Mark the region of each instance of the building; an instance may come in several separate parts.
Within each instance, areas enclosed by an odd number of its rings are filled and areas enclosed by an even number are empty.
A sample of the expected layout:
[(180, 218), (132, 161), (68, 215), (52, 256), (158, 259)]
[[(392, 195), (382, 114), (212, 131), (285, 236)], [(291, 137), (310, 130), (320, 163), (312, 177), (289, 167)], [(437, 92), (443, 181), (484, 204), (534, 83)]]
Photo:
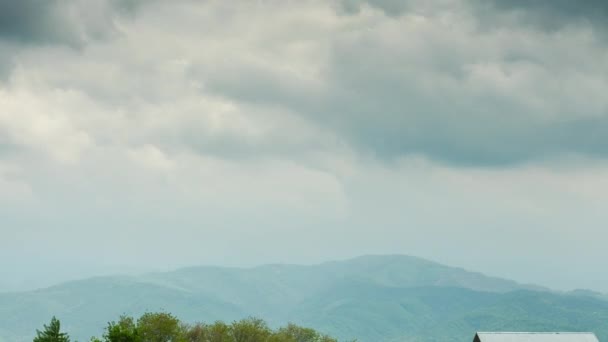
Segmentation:
[(478, 332), (475, 336), (473, 342), (599, 342), (596, 336), (592, 333), (582, 333), (560, 332), (541, 333), (531, 332)]

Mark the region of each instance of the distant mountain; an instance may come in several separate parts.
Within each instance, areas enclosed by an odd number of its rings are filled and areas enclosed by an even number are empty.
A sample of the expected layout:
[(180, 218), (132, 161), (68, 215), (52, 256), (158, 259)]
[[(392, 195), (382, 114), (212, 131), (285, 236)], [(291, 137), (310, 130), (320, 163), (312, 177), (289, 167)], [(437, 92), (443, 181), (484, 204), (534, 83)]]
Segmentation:
[(58, 316), (72, 336), (84, 342), (92, 335), (99, 335), (106, 322), (117, 319), (120, 314), (138, 315), (146, 311), (168, 311), (187, 321), (230, 321), (250, 316), (264, 318), (272, 325), (280, 325), (289, 321), (309, 326), (342, 338), (356, 338), (361, 341), (469, 341), (477, 330), (595, 331), (601, 339), (608, 339), (608, 303), (602, 296), (592, 292), (555, 293), (543, 288), (485, 276), (462, 269), (449, 267), (418, 258), (398, 256), (368, 256), (310, 266), (288, 265), (270, 265), (252, 268), (195, 267), (164, 273), (154, 273), (133, 277), (101, 277), (71, 282), (32, 292), (0, 294), (0, 342), (30, 341), (35, 331), (53, 315)]

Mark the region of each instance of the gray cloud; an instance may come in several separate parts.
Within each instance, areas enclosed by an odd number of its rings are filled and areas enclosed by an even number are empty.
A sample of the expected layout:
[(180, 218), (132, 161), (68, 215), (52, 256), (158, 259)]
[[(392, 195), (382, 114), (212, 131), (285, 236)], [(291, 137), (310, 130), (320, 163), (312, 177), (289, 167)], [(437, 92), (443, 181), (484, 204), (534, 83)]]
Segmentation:
[[(310, 43), (306, 35), (274, 41), (265, 37), (289, 29), (280, 27), (266, 32), (251, 31), (251, 36), (260, 42), (240, 42), (233, 36), (208, 37), (204, 31), (196, 33), (200, 50), (223, 54), (218, 60), (196, 57), (186, 61), (185, 79), (201, 84), (201, 94), (213, 94), (244, 108), (241, 114), (252, 126), (265, 126), (254, 137), (230, 133), (215, 134), (206, 129), (210, 122), (195, 119), (209, 114), (201, 108), (185, 117), (180, 112), (189, 110), (176, 106), (172, 115), (183, 118), (182, 124), (174, 126), (168, 121), (165, 132), (159, 131), (137, 135), (139, 143), (158, 138), (173, 145), (186, 145), (204, 155), (211, 154), (221, 157), (295, 155), (346, 143), (356, 150), (389, 160), (411, 155), (424, 155), (442, 162), (461, 165), (510, 165), (573, 154), (605, 158), (607, 149), (601, 137), (606, 134), (606, 101), (602, 100), (608, 85), (597, 70), (606, 70), (606, 63), (600, 58), (607, 50), (595, 41), (580, 41), (578, 32), (565, 32), (565, 39), (548, 37), (530, 28), (515, 27), (507, 33), (478, 32), (475, 22), (465, 15), (442, 24), (438, 18), (449, 11), (460, 14), (469, 7), (453, 8), (438, 5), (438, 13), (422, 10), (424, 22), (415, 28), (411, 17), (381, 21), (374, 26), (353, 26), (350, 31), (315, 32), (328, 38), (319, 40), (327, 57), (320, 62), (322, 73), (319, 79), (311, 80), (289, 72), (291, 65), (299, 61), (272, 56), (272, 51)], [(117, 83), (71, 79), (58, 82), (63, 87), (75, 86), (103, 102), (111, 98), (112, 105), (127, 105), (130, 99), (163, 105), (183, 97), (182, 80), (171, 81), (157, 69), (164, 61), (126, 61), (128, 52), (122, 51), (122, 61), (105, 70), (118, 70), (126, 76)], [(226, 27), (237, 28), (248, 23), (241, 18), (223, 23)], [(265, 115), (259, 114), (270, 111), (289, 113), (298, 119), (281, 121), (287, 114)], [(307, 133), (317, 128), (324, 134), (292, 134), (305, 126)], [(194, 52), (176, 50), (175, 54), (189, 55)], [(133, 39), (133, 49), (141, 50)], [(87, 69), (74, 69), (78, 74)], [(231, 44), (217, 44), (223, 40)], [(180, 86), (173, 89), (173, 81)], [(281, 122), (271, 126), (267, 122)], [(258, 63), (268, 58), (270, 62)]]
[(411, 5), (411, 1), (407, 0), (340, 0), (339, 5), (340, 10), (344, 11), (344, 13), (354, 15), (352, 14), (357, 14), (361, 11), (361, 7), (365, 4), (383, 11), (386, 15), (391, 16), (398, 16), (402, 14), (409, 9)]
[[(436, 59), (425, 65), (410, 65), (406, 62), (390, 63), (394, 59), (408, 59), (409, 51), (388, 51), (373, 47), (365, 52), (365, 46), (352, 46), (336, 52), (332, 76), (336, 90), (317, 114), (319, 118), (328, 118), (327, 123), (349, 136), (351, 141), (363, 148), (369, 148), (382, 158), (392, 158), (412, 154), (423, 154), (437, 160), (458, 164), (481, 165), (511, 164), (578, 153), (604, 158), (608, 157), (608, 143), (600, 137), (608, 135), (608, 114), (606, 104), (598, 110), (587, 107), (583, 102), (579, 108), (559, 108), (553, 105), (543, 109), (528, 105), (528, 101), (560, 101), (555, 96), (572, 96), (576, 90), (573, 84), (564, 84), (564, 89), (548, 95), (531, 87), (530, 92), (516, 94), (500, 89), (483, 89), (479, 92), (473, 88), (485, 86), (476, 84), (475, 71), (468, 69), (466, 65), (484, 62), (472, 60), (458, 60), (457, 56), (443, 60), (450, 52), (440, 47), (429, 58)], [(567, 75), (558, 70), (551, 76), (551, 68), (541, 62), (533, 68), (546, 69), (540, 78), (529, 81), (541, 83), (566, 82)], [(509, 73), (524, 74), (526, 69), (518, 70), (519, 61), (512, 64), (500, 57), (495, 61), (500, 77), (510, 78)], [(394, 55), (389, 62), (373, 52), (383, 51), (387, 55)], [(579, 95), (596, 101), (598, 94), (583, 94)], [(420, 87), (427, 82), (431, 88)], [(545, 116), (555, 116), (548, 121)]]
[[(358, 149), (385, 159), (392, 159), (410, 155), (425, 155), (439, 161), (464, 165), (500, 165), (521, 163), (573, 154), (579, 154), (602, 158), (608, 158), (608, 146), (602, 136), (608, 135), (608, 106), (602, 94), (608, 90), (608, 83), (596, 71), (608, 68), (603, 58), (607, 48), (593, 40), (577, 42), (585, 33), (568, 32), (565, 39), (549, 37), (532, 29), (513, 28), (512, 32), (500, 34), (489, 32), (470, 35), (477, 30), (475, 21), (468, 23), (466, 17), (454, 17), (463, 22), (439, 23), (440, 12), (424, 16), (425, 21), (417, 27), (407, 25), (412, 19), (404, 18), (400, 21), (335, 35), (327, 43), (329, 47), (328, 65), (324, 69), (324, 83), (321, 89), (275, 69), (239, 64), (237, 60), (214, 66), (210, 71), (194, 74), (204, 80), (208, 90), (254, 104), (279, 105), (289, 108), (308, 120), (337, 133)], [(525, 35), (528, 43), (517, 41)]]
[[(496, 14), (510, 14), (515, 15), (522, 23), (544, 29), (550, 31), (556, 31), (568, 25), (589, 25), (601, 32), (605, 31), (608, 27), (608, 2), (601, 0), (575, 1), (565, 0), (539, 0), (535, 1), (517, 0), (493, 0), (487, 1), (477, 0), (473, 0), (474, 5), (481, 10), (480, 15), (482, 16), (495, 17)], [(481, 18), (487, 25), (492, 25), (491, 20), (484, 20)], [(494, 24), (500, 24), (500, 20), (498, 21), (494, 20)]]
[(144, 4), (149, 4), (151, 1), (134, 0), (24, 0), (20, 1), (0, 0), (0, 39), (7, 39), (22, 43), (45, 44), (57, 44), (80, 45), (91, 39), (99, 39), (113, 33), (116, 29), (113, 21), (116, 16), (133, 15)]
[[(26, 44), (63, 44), (71, 46), (78, 46), (82, 44), (88, 39), (101, 37), (113, 28), (109, 22), (101, 22), (108, 13), (91, 13), (100, 9), (99, 2), (88, 2), (53, 0), (46, 1), (32, 0), (17, 1), (3, 0), (0, 4), (0, 38)], [(85, 7), (91, 5), (89, 9)]]
[(69, 41), (71, 42), (74, 38), (62, 18), (59, 2), (55, 0), (45, 1), (28, 0), (18, 1), (4, 0), (0, 2), (0, 37), (25, 42)]
[(109, 1), (113, 8), (114, 8), (120, 12), (131, 15), (134, 15), (140, 8), (146, 4), (150, 4), (159, 0), (109, 0)]
[(10, 73), (14, 64), (13, 57), (24, 47), (59, 45), (74, 48), (81, 48), (91, 42), (110, 38), (120, 33), (116, 25), (116, 19), (132, 17), (144, 2), (139, 0), (22, 0), (18, 1), (6, 0), (0, 0), (0, 79), (6, 79)]
[(10, 70), (12, 69), (13, 63), (12, 55), (14, 52), (14, 47), (10, 46), (13, 44), (8, 44), (5, 42), (0, 41), (0, 80), (5, 79), (10, 75)]
[(440, 8), (458, 6), (476, 16), (483, 30), (494, 27), (508, 28), (514, 25), (524, 25), (541, 29), (550, 32), (555, 32), (571, 25), (588, 26), (593, 28), (598, 34), (605, 36), (608, 26), (608, 2), (601, 0), (578, 1), (564, 0), (539, 0), (535, 1), (519, 0), (465, 0), (460, 2), (440, 1), (426, 1), (408, 0), (404, 1), (392, 0), (339, 0), (338, 5), (340, 12), (353, 15), (360, 13), (363, 5), (380, 10), (390, 17), (398, 17), (408, 13), (431, 13)]

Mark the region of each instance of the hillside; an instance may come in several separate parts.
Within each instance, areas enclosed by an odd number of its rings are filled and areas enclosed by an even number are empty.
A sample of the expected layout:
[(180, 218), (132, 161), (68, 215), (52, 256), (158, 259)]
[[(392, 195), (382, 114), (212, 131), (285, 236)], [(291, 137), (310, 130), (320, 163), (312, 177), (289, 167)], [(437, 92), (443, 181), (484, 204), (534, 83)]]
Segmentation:
[(143, 312), (163, 310), (174, 313), (187, 321), (229, 321), (249, 316), (265, 317), (273, 326), (289, 321), (310, 326), (342, 338), (357, 338), (361, 341), (468, 341), (475, 330), (592, 330), (602, 339), (608, 338), (608, 301), (582, 291), (565, 294), (554, 293), (538, 287), (523, 285), (407, 256), (368, 256), (345, 261), (331, 262), (313, 266), (273, 265), (250, 268), (195, 267), (164, 273), (155, 273), (134, 277), (103, 277), (71, 282), (32, 292), (0, 294), (0, 341), (28, 341), (36, 330), (54, 314), (61, 318), (67, 331), (82, 342), (92, 335), (98, 335), (103, 327), (99, 323), (115, 319), (121, 314), (137, 315)]

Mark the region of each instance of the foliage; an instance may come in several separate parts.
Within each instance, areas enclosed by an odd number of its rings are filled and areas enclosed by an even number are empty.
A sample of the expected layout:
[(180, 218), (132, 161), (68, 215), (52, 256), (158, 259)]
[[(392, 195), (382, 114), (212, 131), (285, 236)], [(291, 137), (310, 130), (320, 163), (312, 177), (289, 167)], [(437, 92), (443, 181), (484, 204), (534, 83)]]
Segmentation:
[(112, 322), (108, 323), (102, 340), (92, 337), (90, 342), (338, 342), (333, 338), (322, 334), (310, 328), (301, 327), (291, 323), (286, 326), (273, 331), (264, 320), (252, 317), (233, 322), (229, 324), (219, 321), (212, 324), (198, 323), (191, 325), (183, 323), (176, 317), (168, 313), (144, 313), (137, 321), (133, 318), (128, 316), (121, 316), (118, 322)]
[(132, 317), (125, 316), (121, 316), (118, 322), (110, 322), (107, 327), (104, 336), (105, 341), (110, 342), (139, 342), (138, 335), (137, 326), (134, 321)]
[(208, 327), (208, 342), (226, 342), (231, 341), (231, 327), (223, 322), (219, 321)]
[(272, 334), (272, 332), (264, 321), (260, 319), (250, 318), (238, 321), (232, 323), (231, 330), (232, 340), (235, 342), (263, 342), (267, 341)]
[(56, 317), (52, 317), (51, 321), (48, 325), (44, 325), (44, 331), (37, 330), (37, 335), (32, 342), (70, 342), (69, 336), (65, 333), (61, 333), (61, 326), (60, 322)]
[(182, 327), (179, 320), (169, 313), (146, 313), (140, 317), (137, 322), (137, 332), (140, 341), (145, 342), (179, 342), (184, 341)]
[(286, 327), (281, 328), (275, 333), (270, 341), (273, 342), (337, 342), (337, 340), (325, 335), (319, 333), (313, 329), (298, 326), (290, 322)]

